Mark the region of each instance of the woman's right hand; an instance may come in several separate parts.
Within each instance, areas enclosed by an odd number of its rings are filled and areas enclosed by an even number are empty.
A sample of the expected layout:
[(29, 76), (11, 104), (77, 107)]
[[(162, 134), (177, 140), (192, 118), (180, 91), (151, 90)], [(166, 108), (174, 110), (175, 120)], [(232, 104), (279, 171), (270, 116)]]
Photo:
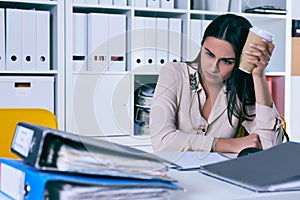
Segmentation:
[(255, 133), (242, 137), (236, 138), (218, 138), (218, 139), (215, 145), (214, 151), (219, 152), (238, 153), (242, 150), (249, 147), (253, 147), (262, 149), (262, 145), (259, 138), (259, 135)]

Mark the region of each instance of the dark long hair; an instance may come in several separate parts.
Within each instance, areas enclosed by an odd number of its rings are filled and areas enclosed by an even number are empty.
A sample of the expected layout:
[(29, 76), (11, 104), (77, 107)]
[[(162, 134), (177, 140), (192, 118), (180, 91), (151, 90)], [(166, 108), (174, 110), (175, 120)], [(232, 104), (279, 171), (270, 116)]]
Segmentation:
[[(247, 112), (246, 105), (255, 105), (255, 94), (253, 80), (251, 75), (244, 72), (238, 69), (239, 67), (240, 58), (243, 47), (246, 41), (249, 30), (252, 26), (248, 20), (243, 17), (237, 15), (231, 14), (225, 14), (217, 17), (209, 24), (204, 33), (201, 44), (202, 46), (206, 38), (210, 36), (227, 41), (231, 44), (234, 50), (235, 54), (235, 64), (232, 72), (230, 77), (225, 81), (228, 104), (228, 117), (231, 124), (233, 115), (243, 120), (252, 120), (254, 116), (253, 114)], [(197, 62), (200, 66), (200, 52), (196, 59), (191, 62)], [(238, 101), (238, 99), (242, 103), (241, 107)]]

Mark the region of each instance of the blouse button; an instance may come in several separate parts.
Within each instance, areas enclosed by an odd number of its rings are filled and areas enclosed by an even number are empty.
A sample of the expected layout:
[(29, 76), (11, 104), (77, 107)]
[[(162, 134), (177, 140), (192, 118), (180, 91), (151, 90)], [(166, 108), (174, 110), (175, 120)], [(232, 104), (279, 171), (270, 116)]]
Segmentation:
[(202, 128), (202, 132), (205, 133), (206, 131), (206, 129), (204, 128)]

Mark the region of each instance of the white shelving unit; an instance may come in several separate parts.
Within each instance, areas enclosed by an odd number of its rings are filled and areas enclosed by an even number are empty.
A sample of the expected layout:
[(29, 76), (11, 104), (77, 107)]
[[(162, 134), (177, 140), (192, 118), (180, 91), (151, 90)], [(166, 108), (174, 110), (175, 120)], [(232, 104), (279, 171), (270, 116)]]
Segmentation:
[[(0, 0), (0, 8), (4, 9), (6, 16), (6, 10), (9, 9), (32, 10), (35, 11), (48, 11), (50, 16), (49, 31), (50, 43), (49, 50), (50, 54), (49, 59), (50, 65), (49, 69), (45, 70), (9, 70), (11, 66), (10, 67), (8, 63), (0, 72), (0, 77), (10, 77), (14, 80), (14, 77), (22, 77), (22, 79), (26, 79), (28, 77), (35, 78), (52, 77), (54, 80), (53, 95), (49, 95), (54, 99), (50, 100), (54, 102), (53, 108), (54, 107), (53, 111), (57, 117), (60, 129), (65, 129), (65, 80), (64, 57), (65, 53), (64, 48), (64, 30), (65, 32), (64, 23), (64, 0), (49, 1), (51, 0), (19, 0), (15, 1), (5, 0)], [(3, 28), (6, 29), (8, 25), (6, 23)], [(25, 95), (31, 95), (30, 91)], [(36, 34), (33, 31), (32, 34)], [(41, 101), (42, 99), (45, 97), (41, 97)], [(38, 96), (35, 98), (39, 98)]]

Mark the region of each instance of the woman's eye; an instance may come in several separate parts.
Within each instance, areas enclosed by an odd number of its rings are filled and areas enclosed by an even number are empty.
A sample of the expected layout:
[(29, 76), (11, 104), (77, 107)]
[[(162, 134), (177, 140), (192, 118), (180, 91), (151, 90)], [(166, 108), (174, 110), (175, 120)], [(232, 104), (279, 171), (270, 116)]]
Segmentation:
[(213, 56), (215, 55), (210, 52), (206, 52), (206, 54), (207, 56), (213, 58), (211, 57), (215, 57)]
[(227, 65), (232, 65), (234, 63), (231, 61), (226, 61), (225, 59), (224, 63)]
[(222, 62), (226, 65), (233, 65), (234, 63), (234, 61), (225, 59), (222, 59)]

